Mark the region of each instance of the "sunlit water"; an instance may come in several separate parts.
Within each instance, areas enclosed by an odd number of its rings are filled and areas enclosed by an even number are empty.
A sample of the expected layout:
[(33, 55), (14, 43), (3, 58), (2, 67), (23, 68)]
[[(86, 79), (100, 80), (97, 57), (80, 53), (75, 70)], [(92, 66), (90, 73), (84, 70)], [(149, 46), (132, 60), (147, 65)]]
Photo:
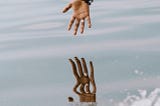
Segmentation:
[(67, 26), (72, 12), (70, 11), (66, 14), (61, 13), (62, 8), (71, 0), (1, 0), (0, 3), (0, 106), (67, 106), (67, 96), (73, 96), (78, 101), (77, 95), (72, 92), (72, 88), (75, 83), (74, 79), (68, 59), (77, 56), (86, 58), (87, 63), (91, 60), (93, 61), (95, 69), (95, 76), (98, 90), (97, 93), (97, 106), (160, 106), (160, 44), (160, 0), (95, 0), (91, 7), (92, 28), (88, 29), (86, 24), (85, 34), (74, 37), (71, 32), (67, 32)]

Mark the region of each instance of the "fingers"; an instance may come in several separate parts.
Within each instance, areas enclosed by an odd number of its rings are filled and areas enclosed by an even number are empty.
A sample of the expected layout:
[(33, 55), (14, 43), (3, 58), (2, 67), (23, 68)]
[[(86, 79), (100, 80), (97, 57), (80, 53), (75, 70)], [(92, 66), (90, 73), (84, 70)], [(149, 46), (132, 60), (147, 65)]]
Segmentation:
[(88, 71), (86, 63), (84, 58), (81, 58), (83, 66), (84, 71), (84, 75), (87, 76), (88, 76)]
[[(82, 20), (79, 19), (76, 19), (75, 27), (74, 31), (74, 35), (76, 35), (80, 24), (80, 21), (81, 21), (81, 33), (85, 32), (84, 31), (85, 22), (83, 18)], [(75, 21), (71, 21), (69, 27), (69, 31), (71, 29), (72, 25), (74, 22)], [(75, 19), (76, 18), (72, 19), (75, 20)]]
[(90, 61), (90, 80), (93, 87), (93, 89), (92, 93), (96, 93), (96, 86), (94, 76), (94, 69), (92, 61)]
[(90, 16), (87, 16), (86, 18), (88, 23), (88, 27), (91, 28), (91, 21)]
[(82, 68), (80, 60), (76, 57), (75, 56), (75, 60), (77, 64), (79, 72), (80, 77), (84, 76), (82, 70)]
[(77, 33), (80, 22), (80, 19), (76, 19), (75, 27), (74, 31), (74, 35), (78, 34)]
[(69, 4), (64, 8), (62, 12), (64, 13), (68, 11), (72, 6), (71, 2), (70, 4)]
[[(80, 58), (82, 59), (80, 61), (77, 57), (73, 58), (75, 59), (75, 63), (72, 59), (69, 59), (70, 62), (72, 66), (73, 73), (77, 80), (77, 82), (73, 89), (73, 90), (76, 94), (80, 95), (85, 93), (86, 94), (95, 94), (96, 92), (96, 86), (94, 76), (94, 69), (92, 61), (91, 60), (89, 64), (90, 66), (90, 78), (89, 76), (86, 62), (84, 58)], [(93, 88), (91, 92), (90, 88), (90, 84), (92, 84), (92, 88)], [(77, 68), (78, 66), (78, 70), (77, 72)], [(78, 88), (79, 86), (79, 90), (77, 90)]]
[(75, 17), (73, 15), (70, 21), (68, 26), (68, 30), (70, 30), (75, 20)]
[[(79, 76), (81, 79), (84, 75), (82, 69), (81, 63), (79, 59), (76, 57), (75, 58), (76, 64), (78, 67), (79, 72), (78, 70), (79, 74)], [(84, 89), (84, 85), (83, 84), (79, 84), (80, 86), (79, 90), (81, 93), (85, 93)], [(75, 93), (78, 86), (75, 86), (74, 92), (75, 90)]]
[(82, 21), (81, 24), (81, 35), (84, 31), (85, 23), (85, 19), (80, 20)]
[[(81, 35), (84, 32), (84, 28), (85, 28), (85, 19), (78, 19), (78, 18), (76, 18), (73, 16), (70, 21), (69, 26), (68, 26), (68, 30), (70, 30), (74, 22), (76, 19), (75, 28), (74, 28), (74, 35), (76, 35), (80, 24), (81, 24)], [(87, 17), (87, 21), (88, 21), (88, 27), (91, 28), (91, 21), (89, 16)], [(81, 22), (81, 23), (80, 23)]]
[(77, 91), (77, 87), (78, 88), (80, 84), (81, 83), (77, 82), (73, 89), (73, 90), (76, 94), (80, 95), (81, 93)]
[(82, 94), (85, 93), (84, 89), (84, 85), (82, 84), (81, 83), (80, 90), (80, 91)]
[(88, 84), (90, 83), (86, 84), (86, 93), (90, 93), (90, 84)]
[(69, 59), (70, 64), (71, 62), (73, 73), (77, 80), (77, 82), (73, 89), (73, 90), (76, 94), (80, 95), (80, 92), (77, 91), (77, 89), (79, 86), (80, 85), (79, 80), (80, 78), (77, 72), (77, 70), (76, 65), (72, 59)]
[(72, 59), (69, 59), (70, 64), (71, 62), (73, 73), (74, 75), (78, 82), (79, 76), (80, 75), (78, 75), (76, 66)]

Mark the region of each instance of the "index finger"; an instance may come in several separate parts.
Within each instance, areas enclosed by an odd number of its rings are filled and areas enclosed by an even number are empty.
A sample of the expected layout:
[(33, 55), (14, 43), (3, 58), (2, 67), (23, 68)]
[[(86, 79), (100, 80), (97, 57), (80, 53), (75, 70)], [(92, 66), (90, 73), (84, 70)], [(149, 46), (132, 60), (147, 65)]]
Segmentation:
[(84, 75), (87, 76), (88, 76), (88, 71), (86, 63), (84, 58), (81, 58), (83, 66), (84, 71)]

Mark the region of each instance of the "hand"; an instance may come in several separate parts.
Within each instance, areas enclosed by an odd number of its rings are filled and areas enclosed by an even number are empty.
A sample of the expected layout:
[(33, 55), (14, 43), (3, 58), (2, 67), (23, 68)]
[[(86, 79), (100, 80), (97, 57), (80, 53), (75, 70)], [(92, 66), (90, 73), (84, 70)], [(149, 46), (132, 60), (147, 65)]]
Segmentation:
[[(73, 73), (75, 77), (77, 82), (76, 83), (76, 84), (73, 89), (74, 92), (79, 95), (80, 99), (80, 102), (96, 102), (96, 86), (94, 76), (94, 68), (92, 63), (90, 60), (90, 75), (89, 77), (88, 71), (85, 60), (84, 58), (81, 58), (81, 62), (76, 56), (75, 59), (76, 62), (75, 62), (71, 59), (69, 59), (70, 62), (72, 66)], [(91, 92), (90, 88), (90, 83), (91, 83), (93, 87), (92, 86), (93, 90)], [(69, 97), (71, 101), (71, 99), (73, 97)], [(77, 67), (78, 65), (78, 71), (77, 69), (76, 65)], [(83, 65), (83, 70), (82, 68)], [(79, 91), (78, 89), (79, 86)]]
[(68, 30), (70, 30), (74, 22), (75, 22), (74, 33), (74, 35), (76, 35), (80, 24), (81, 24), (81, 33), (85, 32), (84, 31), (85, 21), (86, 18), (88, 22), (88, 27), (91, 28), (91, 22), (89, 10), (89, 5), (83, 0), (74, 0), (74, 1), (68, 4), (68, 6), (67, 6), (63, 9), (63, 13), (67, 12), (71, 7), (73, 10), (73, 14), (69, 23)]

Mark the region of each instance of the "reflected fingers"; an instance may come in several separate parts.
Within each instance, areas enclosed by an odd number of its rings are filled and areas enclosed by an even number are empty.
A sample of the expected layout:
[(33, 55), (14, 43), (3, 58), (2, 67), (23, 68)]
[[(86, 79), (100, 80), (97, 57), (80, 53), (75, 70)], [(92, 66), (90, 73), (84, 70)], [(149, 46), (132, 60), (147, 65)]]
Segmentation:
[(96, 86), (94, 76), (94, 69), (92, 61), (90, 61), (90, 79), (92, 86), (93, 84), (93, 89), (92, 93), (94, 93), (95, 95), (96, 91)]
[(79, 72), (80, 77), (84, 76), (82, 70), (82, 68), (80, 60), (76, 57), (75, 56), (75, 60), (77, 64)]
[(88, 71), (86, 63), (84, 58), (81, 58), (83, 66), (84, 71), (84, 75), (87, 76), (88, 76)]
[(72, 66), (72, 70), (74, 75), (77, 80), (79, 79), (79, 74), (78, 76), (76, 65), (72, 59), (69, 59), (69, 63), (70, 62)]

